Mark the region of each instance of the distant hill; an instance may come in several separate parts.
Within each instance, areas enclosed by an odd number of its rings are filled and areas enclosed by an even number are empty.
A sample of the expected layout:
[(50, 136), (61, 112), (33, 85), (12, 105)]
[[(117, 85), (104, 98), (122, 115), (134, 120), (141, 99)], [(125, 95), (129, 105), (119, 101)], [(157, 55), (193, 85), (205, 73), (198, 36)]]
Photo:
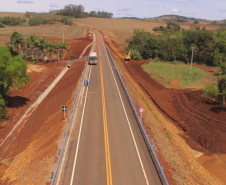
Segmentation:
[(160, 21), (171, 22), (169, 21), (176, 22), (188, 23), (203, 24), (209, 24), (213, 25), (226, 26), (226, 20), (214, 21), (209, 20), (205, 19), (196, 18), (192, 17), (189, 17), (177, 15), (163, 15), (161, 16), (152, 18), (148, 18), (145, 20), (154, 21)]
[(144, 18), (132, 17), (119, 17), (122, 19), (133, 19), (142, 20), (146, 20)]

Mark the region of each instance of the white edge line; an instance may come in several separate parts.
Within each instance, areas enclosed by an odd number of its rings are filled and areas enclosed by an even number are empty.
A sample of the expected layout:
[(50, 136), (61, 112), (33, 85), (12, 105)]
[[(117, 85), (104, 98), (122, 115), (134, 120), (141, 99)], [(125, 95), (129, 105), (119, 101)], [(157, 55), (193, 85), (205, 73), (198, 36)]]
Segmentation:
[[(58, 176), (56, 185), (59, 185), (61, 179), (61, 175), (65, 160), (68, 148), (70, 142), (70, 138), (72, 134), (72, 130), (74, 126), (74, 124), (73, 124), (75, 120), (75, 118), (77, 114), (78, 106), (76, 106), (76, 109), (72, 120), (72, 124), (70, 130), (69, 138), (67, 140), (67, 144), (65, 150), (64, 149), (63, 159), (60, 169), (59, 176)], [(78, 101), (79, 103), (79, 99), (83, 99), (81, 98), (83, 97), (80, 93)], [(83, 86), (83, 90), (85, 87), (86, 86)]]
[[(87, 88), (86, 95), (84, 103), (83, 111), (82, 116), (80, 127), (78, 139), (77, 144), (76, 151), (75, 155), (73, 168), (71, 178), (70, 185), (72, 185), (74, 177), (74, 173), (77, 160), (78, 149), (79, 147), (81, 133), (83, 122), (84, 115), (86, 104), (88, 90), (89, 86)], [(92, 65), (91, 67), (89, 76), (89, 80), (90, 82), (90, 78), (92, 67)]]
[(105, 50), (105, 52), (107, 56), (108, 60), (111, 70), (111, 71), (113, 75), (114, 80), (119, 94), (120, 98), (123, 108), (127, 121), (128, 125), (130, 129), (131, 133), (135, 146), (138, 156), (143, 172), (147, 185), (149, 185), (148, 179), (143, 165), (140, 155), (136, 142), (134, 136), (130, 123), (128, 119), (128, 117), (125, 109), (124, 104), (122, 100), (122, 99), (117, 83), (112, 69), (108, 55), (106, 49), (105, 45), (103, 43)]

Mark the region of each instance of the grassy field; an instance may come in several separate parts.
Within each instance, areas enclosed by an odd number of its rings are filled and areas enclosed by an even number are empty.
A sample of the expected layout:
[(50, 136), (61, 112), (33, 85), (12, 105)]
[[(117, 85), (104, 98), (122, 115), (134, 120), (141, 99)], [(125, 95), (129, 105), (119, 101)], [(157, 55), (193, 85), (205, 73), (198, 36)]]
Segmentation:
[(150, 74), (152, 78), (153, 78), (163, 85), (168, 88), (191, 88), (200, 89), (205, 88), (208, 83), (210, 83), (212, 74), (205, 72), (202, 70), (198, 68), (194, 67), (192, 69), (192, 75), (190, 75), (190, 65), (178, 64), (172, 65), (174, 64), (158, 63), (150, 63), (148, 64), (142, 65), (143, 69)]
[[(121, 45), (125, 46), (126, 44), (125, 40), (133, 35), (134, 28), (135, 29), (144, 29), (145, 31), (149, 31), (153, 33), (152, 28), (158, 26), (162, 25), (165, 27), (167, 24), (167, 22), (147, 21), (140, 20), (126, 19), (113, 18), (109, 19), (103, 18), (94, 18), (88, 17), (90, 18), (74, 19), (74, 23), (78, 24), (79, 25), (87, 26), (101, 30), (105, 30), (110, 38)], [(186, 29), (190, 29), (190, 23), (187, 24), (185, 23), (181, 25), (181, 27)], [(215, 29), (217, 28), (210, 27), (206, 29)]]

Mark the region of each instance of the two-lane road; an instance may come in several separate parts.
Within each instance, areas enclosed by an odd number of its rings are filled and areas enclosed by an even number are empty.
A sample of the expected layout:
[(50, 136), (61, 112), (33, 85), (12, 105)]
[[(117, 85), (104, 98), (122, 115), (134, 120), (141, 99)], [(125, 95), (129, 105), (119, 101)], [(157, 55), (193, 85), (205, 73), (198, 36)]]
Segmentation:
[(90, 67), (89, 74), (89, 85), (84, 93), (83, 104), (79, 110), (78, 116), (75, 129), (72, 134), (72, 136), (67, 153), (67, 160), (63, 171), (64, 171), (59, 184), (66, 185), (149, 185), (157, 185), (162, 184), (149, 153), (146, 145), (138, 126), (120, 82), (108, 55), (104, 44), (102, 35), (95, 31), (95, 41), (93, 45), (93, 50), (97, 52), (98, 60), (98, 64)]

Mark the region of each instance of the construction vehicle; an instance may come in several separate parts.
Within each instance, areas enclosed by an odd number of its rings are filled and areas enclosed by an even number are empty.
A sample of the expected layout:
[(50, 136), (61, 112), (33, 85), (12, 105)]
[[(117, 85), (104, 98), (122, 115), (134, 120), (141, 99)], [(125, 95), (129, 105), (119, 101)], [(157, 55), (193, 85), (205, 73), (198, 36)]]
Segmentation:
[(95, 52), (90, 52), (89, 60), (89, 64), (97, 64), (97, 53)]
[(126, 61), (130, 61), (131, 59), (131, 55), (130, 57), (131, 52), (130, 50), (128, 54), (125, 58)]

